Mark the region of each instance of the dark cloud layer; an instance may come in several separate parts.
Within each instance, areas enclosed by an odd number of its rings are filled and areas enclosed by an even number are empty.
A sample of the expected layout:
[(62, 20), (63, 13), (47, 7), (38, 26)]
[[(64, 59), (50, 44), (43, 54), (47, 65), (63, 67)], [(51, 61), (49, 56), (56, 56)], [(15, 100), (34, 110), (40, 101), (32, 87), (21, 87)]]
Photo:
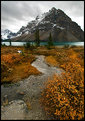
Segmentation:
[(53, 7), (55, 7), (57, 9), (62, 9), (68, 16), (72, 18), (72, 20), (77, 22), (81, 27), (83, 29), (84, 29), (83, 26), (84, 22), (83, 24), (84, 16), (84, 2), (82, 1), (2, 1), (1, 4), (1, 28), (3, 29), (7, 29), (7, 28), (13, 31), (18, 31), (21, 26), (26, 25), (27, 25), (28, 22), (34, 19), (35, 19), (36, 16), (43, 13), (44, 12), (46, 12)]

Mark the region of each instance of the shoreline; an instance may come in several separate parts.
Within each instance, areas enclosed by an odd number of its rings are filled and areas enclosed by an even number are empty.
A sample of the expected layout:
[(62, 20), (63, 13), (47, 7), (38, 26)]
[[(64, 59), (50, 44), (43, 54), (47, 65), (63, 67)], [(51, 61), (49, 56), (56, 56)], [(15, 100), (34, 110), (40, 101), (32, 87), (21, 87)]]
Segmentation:
[[(84, 48), (84, 42), (52, 42), (55, 44), (52, 46), (56, 47), (69, 46), (83, 46)], [(27, 43), (27, 42), (21, 41), (15, 42), (17, 41), (13, 42), (15, 41), (11, 41), (11, 46), (25, 46), (23, 45)], [(8, 41), (2, 41), (1, 43), (3, 47), (5, 43), (6, 46), (10, 46), (10, 42)], [(40, 44), (40, 46), (47, 46), (47, 42), (45, 41), (41, 41)], [(29, 41), (28, 43), (29, 43), (34, 46), (35, 46), (35, 42), (33, 41)], [(7, 44), (6, 45), (6, 43), (7, 43)], [(45, 45), (45, 43), (46, 43), (46, 44)]]

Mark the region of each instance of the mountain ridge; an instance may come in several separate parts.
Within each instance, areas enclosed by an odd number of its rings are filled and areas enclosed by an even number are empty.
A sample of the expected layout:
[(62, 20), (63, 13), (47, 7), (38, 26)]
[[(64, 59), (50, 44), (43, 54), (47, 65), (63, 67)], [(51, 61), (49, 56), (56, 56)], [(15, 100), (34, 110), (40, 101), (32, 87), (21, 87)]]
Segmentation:
[(50, 31), (51, 32), (53, 40), (54, 41), (59, 41), (57, 42), (64, 41), (84, 41), (84, 33), (80, 26), (75, 22), (71, 20), (71, 18), (65, 14), (62, 10), (58, 9), (57, 9), (53, 7), (52, 9), (47, 12), (40, 15), (36, 16), (35, 20), (33, 20), (29, 22), (28, 22), (27, 26), (22, 26), (18, 32), (17, 32), (15, 37), (10, 39), (12, 39), (12, 41), (34, 41), (35, 39), (35, 33), (36, 29), (39, 29), (40, 36), (40, 40), (43, 41), (47, 41), (49, 36)]
[(1, 38), (2, 40), (9, 39), (16, 36), (16, 33), (14, 33), (8, 29), (6, 29), (2, 31), (1, 34)]

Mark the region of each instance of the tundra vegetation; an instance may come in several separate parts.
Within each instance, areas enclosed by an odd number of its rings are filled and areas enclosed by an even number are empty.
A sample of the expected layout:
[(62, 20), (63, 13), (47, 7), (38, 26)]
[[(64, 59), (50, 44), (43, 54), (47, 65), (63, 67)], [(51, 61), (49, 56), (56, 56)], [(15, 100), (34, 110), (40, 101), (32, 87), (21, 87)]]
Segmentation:
[[(35, 56), (30, 53), (30, 50), (23, 49), (25, 48), (23, 47), (16, 47), (10, 46), (4, 47), (6, 46), (2, 47), (1, 48), (1, 83), (5, 83), (16, 82), (27, 77), (32, 74), (36, 75), (40, 73), (37, 69), (32, 66), (31, 67), (31, 63), (35, 60)], [(18, 53), (18, 50), (22, 50), (22, 52), (20, 53)]]
[[(48, 115), (54, 119), (59, 120), (73, 120), (78, 119), (76, 120), (84, 119), (84, 48), (82, 47), (71, 47), (67, 48), (64, 47), (60, 48), (56, 46), (52, 46), (51, 50), (44, 46), (40, 46), (33, 49), (35, 50), (31, 50), (30, 48), (27, 49), (23, 47), (3, 46), (1, 48), (1, 83), (9, 83), (9, 82), (13, 83), (25, 78), (33, 74), (37, 75), (41, 73), (34, 67), (30, 64), (36, 59), (35, 55), (44, 55), (46, 63), (50, 65), (51, 66), (59, 67), (63, 69), (66, 72), (64, 72), (60, 75), (58, 75), (54, 74), (52, 79), (48, 78), (47, 82), (45, 82), (45, 87), (42, 91), (40, 101), (41, 105), (43, 106), (46, 113)], [(23, 53), (18, 53), (18, 50), (22, 50)]]
[(42, 105), (43, 105), (45, 110), (48, 116), (49, 114), (53, 119), (60, 120), (79, 120), (84, 119), (84, 52), (83, 48), (77, 47), (73, 47), (71, 48), (67, 48), (59, 49), (57, 48), (54, 53), (56, 53), (50, 56), (48, 55), (46, 58), (47, 63), (51, 64), (49, 65), (57, 66), (57, 65), (66, 71), (59, 75), (61, 76), (53, 74), (53, 79), (48, 79), (48, 80), (45, 84), (45, 88), (42, 92), (42, 96), (40, 100), (41, 104)]

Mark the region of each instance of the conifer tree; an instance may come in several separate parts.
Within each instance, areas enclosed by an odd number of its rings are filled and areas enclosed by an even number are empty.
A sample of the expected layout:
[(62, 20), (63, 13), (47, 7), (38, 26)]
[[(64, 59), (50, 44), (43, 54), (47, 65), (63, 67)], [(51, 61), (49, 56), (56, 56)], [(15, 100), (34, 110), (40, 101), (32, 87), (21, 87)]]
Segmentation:
[(48, 47), (53, 46), (53, 42), (51, 32), (49, 35), (48, 46), (50, 46)]
[(9, 42), (10, 44), (11, 47), (11, 38)]
[(39, 33), (39, 29), (36, 29), (35, 36), (35, 42), (37, 46), (40, 46), (40, 42)]

